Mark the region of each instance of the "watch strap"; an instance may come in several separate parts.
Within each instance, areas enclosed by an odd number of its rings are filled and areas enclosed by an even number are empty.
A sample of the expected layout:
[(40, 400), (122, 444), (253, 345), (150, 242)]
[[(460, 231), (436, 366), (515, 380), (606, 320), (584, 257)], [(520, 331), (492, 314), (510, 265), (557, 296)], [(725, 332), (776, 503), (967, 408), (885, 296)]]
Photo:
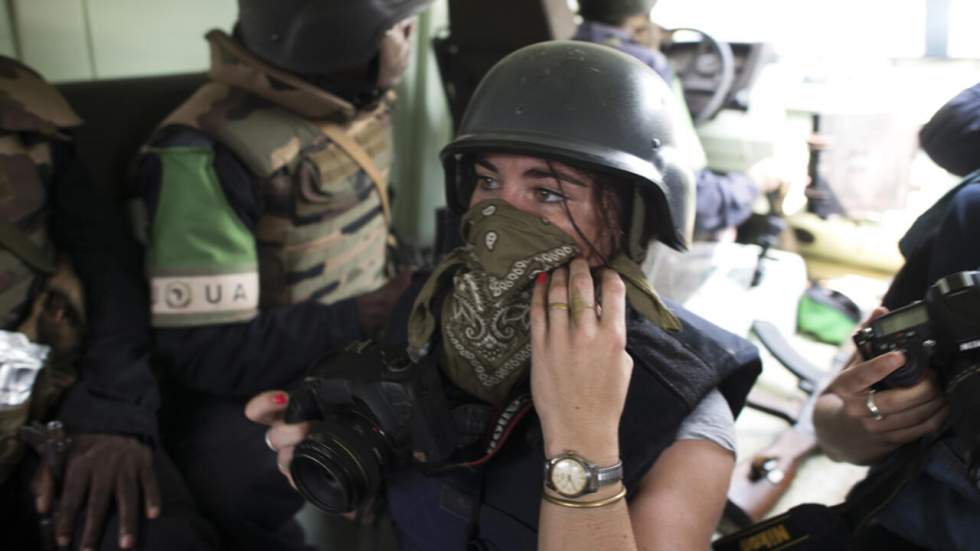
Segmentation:
[(596, 477), (597, 483), (600, 487), (620, 481), (623, 479), (623, 471), (622, 460), (613, 465), (608, 467), (598, 467), (596, 470)]

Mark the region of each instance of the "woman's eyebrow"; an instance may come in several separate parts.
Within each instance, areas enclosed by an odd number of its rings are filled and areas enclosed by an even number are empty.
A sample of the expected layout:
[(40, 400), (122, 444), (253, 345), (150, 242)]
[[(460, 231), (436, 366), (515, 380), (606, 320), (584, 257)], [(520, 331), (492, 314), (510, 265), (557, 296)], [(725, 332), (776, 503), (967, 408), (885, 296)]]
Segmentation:
[(499, 173), (499, 169), (494, 165), (488, 161), (484, 159), (476, 159), (475, 164), (482, 167), (495, 173)]
[(531, 178), (539, 179), (548, 178), (553, 178), (556, 176), (560, 180), (568, 183), (574, 185), (587, 188), (588, 184), (566, 173), (556, 170), (554, 172), (538, 168), (531, 168), (525, 171), (525, 176)]

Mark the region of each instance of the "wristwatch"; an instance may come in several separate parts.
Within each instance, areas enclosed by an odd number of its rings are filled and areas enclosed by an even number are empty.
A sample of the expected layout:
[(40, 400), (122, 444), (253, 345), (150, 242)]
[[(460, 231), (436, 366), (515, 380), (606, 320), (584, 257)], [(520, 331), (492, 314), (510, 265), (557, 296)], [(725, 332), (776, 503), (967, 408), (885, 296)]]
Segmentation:
[(622, 462), (606, 467), (600, 467), (586, 460), (572, 451), (567, 451), (544, 462), (545, 486), (564, 497), (576, 497), (597, 492), (601, 487), (621, 481), (623, 477)]

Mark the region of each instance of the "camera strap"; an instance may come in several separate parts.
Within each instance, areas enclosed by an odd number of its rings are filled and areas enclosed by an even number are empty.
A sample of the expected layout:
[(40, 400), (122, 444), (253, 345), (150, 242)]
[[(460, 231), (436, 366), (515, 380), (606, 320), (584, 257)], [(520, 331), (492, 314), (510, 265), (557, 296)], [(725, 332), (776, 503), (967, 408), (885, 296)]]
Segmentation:
[(515, 429), (528, 413), (533, 405), (530, 394), (521, 394), (510, 401), (497, 417), (493, 424), (482, 457), (462, 463), (461, 466), (472, 467), (482, 465), (491, 459), (501, 449)]

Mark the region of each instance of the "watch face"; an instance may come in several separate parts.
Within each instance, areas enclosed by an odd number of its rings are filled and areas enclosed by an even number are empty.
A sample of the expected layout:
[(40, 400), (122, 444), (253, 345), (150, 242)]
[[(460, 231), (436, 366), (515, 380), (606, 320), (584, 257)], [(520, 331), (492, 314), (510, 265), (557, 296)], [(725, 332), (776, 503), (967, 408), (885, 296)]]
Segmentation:
[(567, 496), (574, 496), (579, 494), (586, 488), (588, 480), (588, 474), (585, 468), (580, 462), (570, 458), (563, 458), (553, 464), (550, 477), (552, 485), (560, 493)]

